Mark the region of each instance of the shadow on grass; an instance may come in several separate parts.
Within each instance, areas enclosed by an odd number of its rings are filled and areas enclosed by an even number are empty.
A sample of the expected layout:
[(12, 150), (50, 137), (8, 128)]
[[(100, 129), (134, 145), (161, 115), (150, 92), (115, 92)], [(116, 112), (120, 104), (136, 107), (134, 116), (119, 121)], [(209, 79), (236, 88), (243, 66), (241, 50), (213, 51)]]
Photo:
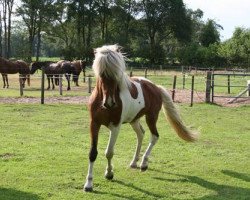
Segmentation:
[[(123, 181), (117, 180), (112, 180), (112, 183), (121, 185), (122, 187), (126, 187), (131, 190), (135, 190), (142, 193), (143, 194), (152, 198), (153, 199), (159, 199), (164, 197), (166, 197), (155, 193), (153, 193), (149, 191), (136, 186), (130, 183), (124, 183)], [(142, 198), (140, 197), (137, 198), (128, 194), (129, 195), (124, 195), (112, 192), (112, 191), (105, 192), (96, 190), (94, 190), (93, 193), (99, 195), (110, 195), (114, 197), (119, 199), (123, 198), (124, 199), (135, 200), (139, 200)]]
[(3, 200), (18, 200), (16, 199), (21, 200), (42, 200), (43, 198), (38, 196), (38, 195), (30, 193), (24, 192), (9, 188), (0, 188), (0, 199)]
[[(250, 189), (248, 188), (243, 188), (234, 186), (219, 184), (212, 182), (206, 180), (196, 176), (182, 175), (180, 174), (168, 173), (166, 174), (173, 175), (180, 177), (180, 179), (168, 179), (160, 177), (155, 177), (155, 179), (163, 181), (172, 182), (187, 182), (196, 184), (202, 187), (216, 192), (216, 195), (209, 195), (197, 198), (193, 198), (195, 199), (204, 200), (211, 200), (209, 199), (217, 200), (228, 199), (226, 200), (245, 199), (250, 199)], [(246, 174), (242, 174), (240, 173), (227, 170), (223, 170), (222, 173), (231, 176), (245, 180), (249, 178)], [(165, 173), (167, 172), (162, 172)]]
[(250, 182), (250, 175), (248, 174), (235, 172), (230, 170), (222, 170), (222, 173), (226, 175), (230, 176), (234, 178), (240, 179), (247, 182)]

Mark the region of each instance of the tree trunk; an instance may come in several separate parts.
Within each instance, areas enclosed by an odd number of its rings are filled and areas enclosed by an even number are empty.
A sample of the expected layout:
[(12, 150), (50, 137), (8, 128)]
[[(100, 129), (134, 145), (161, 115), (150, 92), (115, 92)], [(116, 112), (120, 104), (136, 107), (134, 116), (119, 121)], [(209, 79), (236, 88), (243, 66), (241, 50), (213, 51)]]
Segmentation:
[(11, 17), (12, 13), (13, 5), (14, 0), (10, 0), (10, 2), (9, 0), (7, 4), (8, 10), (8, 30), (7, 45), (7, 58), (9, 58), (11, 54)]
[[(0, 23), (0, 55), (2, 57), (3, 56), (2, 47), (2, 23)], [(0, 10), (0, 22), (2, 21), (2, 14)]]
[(36, 56), (36, 61), (39, 61), (40, 54), (41, 42), (41, 20), (39, 23), (37, 34), (37, 41)]
[(5, 0), (3, 2), (3, 15), (4, 31), (4, 43), (3, 54), (4, 54), (3, 56), (7, 58), (7, 51), (8, 53), (7, 44), (7, 1)]

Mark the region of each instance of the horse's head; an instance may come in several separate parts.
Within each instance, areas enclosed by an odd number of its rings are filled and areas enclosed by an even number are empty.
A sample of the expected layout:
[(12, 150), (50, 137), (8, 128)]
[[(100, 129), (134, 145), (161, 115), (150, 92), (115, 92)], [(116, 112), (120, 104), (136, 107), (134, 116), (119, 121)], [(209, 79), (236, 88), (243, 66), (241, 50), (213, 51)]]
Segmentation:
[(30, 73), (33, 74), (39, 69), (41, 70), (41, 66), (42, 67), (39, 62), (34, 62), (30, 64)]
[(87, 62), (83, 60), (80, 60), (80, 65), (83, 72), (85, 72), (86, 68), (86, 64)]
[(110, 79), (112, 79), (118, 82), (120, 81), (122, 76), (125, 71), (125, 63), (123, 54), (119, 51), (119, 49), (117, 45), (108, 45), (96, 49), (95, 52), (95, 58), (93, 64), (93, 68), (94, 72), (97, 77), (100, 77), (104, 75)]
[(102, 94), (102, 98), (103, 98), (102, 102), (102, 106), (107, 109), (111, 109), (117, 106), (117, 102), (116, 97), (117, 97), (119, 93), (119, 89), (117, 83), (114, 81), (110, 79), (105, 77), (101, 77), (100, 79), (99, 77), (99, 89)]

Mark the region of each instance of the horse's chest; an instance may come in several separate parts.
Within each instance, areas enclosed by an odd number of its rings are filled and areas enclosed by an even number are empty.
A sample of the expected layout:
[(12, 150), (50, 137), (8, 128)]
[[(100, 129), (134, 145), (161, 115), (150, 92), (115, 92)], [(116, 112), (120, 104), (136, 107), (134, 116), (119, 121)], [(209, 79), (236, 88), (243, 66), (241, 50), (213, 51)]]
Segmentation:
[(133, 98), (129, 91), (130, 90), (121, 91), (120, 96), (123, 106), (122, 105), (121, 123), (124, 123), (133, 121), (137, 115), (145, 106), (145, 102), (142, 89), (140, 84), (138, 83), (134, 83), (136, 87), (138, 94), (136, 98)]

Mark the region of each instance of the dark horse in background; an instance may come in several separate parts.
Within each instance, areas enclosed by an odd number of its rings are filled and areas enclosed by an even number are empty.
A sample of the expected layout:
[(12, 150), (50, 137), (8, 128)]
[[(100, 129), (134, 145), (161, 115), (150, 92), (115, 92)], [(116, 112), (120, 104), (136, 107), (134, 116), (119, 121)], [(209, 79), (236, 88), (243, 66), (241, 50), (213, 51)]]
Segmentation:
[(76, 60), (71, 62), (73, 69), (72, 76), (73, 74), (73, 81), (77, 87), (78, 85), (79, 87), (78, 79), (79, 81), (79, 76), (82, 71), (85, 72), (86, 66), (86, 61), (80, 60)]
[(4, 83), (3, 88), (7, 88), (9, 87), (8, 78), (7, 74), (14, 74), (18, 73), (21, 75), (20, 80), (21, 83), (24, 88), (25, 86), (25, 82), (27, 78), (27, 82), (29, 86), (30, 84), (30, 70), (28, 64), (24, 61), (20, 60), (14, 61), (10, 61), (4, 58), (0, 57), (0, 73), (2, 74), (3, 82)]
[(47, 89), (50, 89), (50, 81), (52, 84), (52, 89), (54, 89), (56, 84), (57, 86), (59, 83), (59, 75), (64, 74), (66, 78), (68, 83), (67, 90), (70, 90), (70, 77), (72, 73), (74, 70), (71, 63), (68, 61), (62, 60), (55, 63), (55, 62), (48, 61), (40, 62), (33, 62), (31, 65), (31, 74), (33, 74), (39, 69), (40, 71), (43, 67), (44, 69), (44, 71), (47, 77), (48, 82), (48, 86)]

